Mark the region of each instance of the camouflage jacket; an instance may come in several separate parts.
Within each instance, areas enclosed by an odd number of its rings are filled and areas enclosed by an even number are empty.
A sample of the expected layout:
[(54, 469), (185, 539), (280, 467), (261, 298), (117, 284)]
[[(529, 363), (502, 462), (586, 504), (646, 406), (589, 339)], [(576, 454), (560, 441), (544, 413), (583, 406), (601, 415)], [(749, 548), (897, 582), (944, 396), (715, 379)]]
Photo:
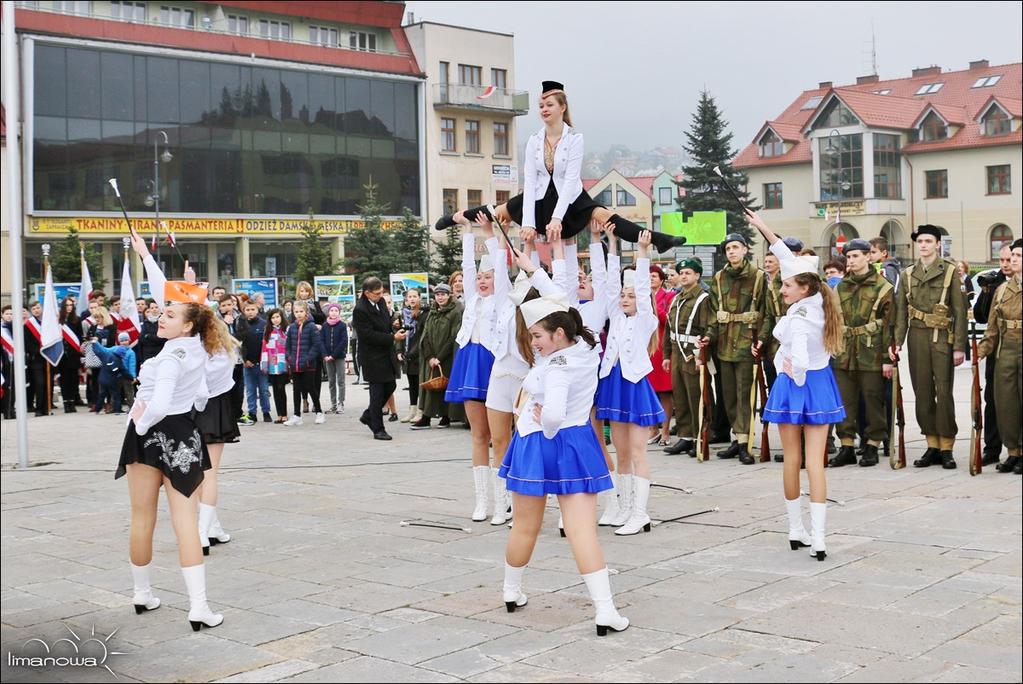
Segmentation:
[[(700, 350), (695, 340), (705, 335), (713, 316), (709, 295), (700, 299), (701, 295), (705, 294), (698, 282), (690, 288), (677, 294), (672, 301), (667, 314), (667, 320), (662, 349), (662, 359), (670, 360), (674, 363), (682, 363), (683, 372), (694, 374), (698, 372), (694, 361)], [(693, 317), (693, 310), (699, 299), (699, 304)], [(692, 316), (692, 327), (688, 323)]]
[(979, 345), (978, 351), (981, 356), (988, 356), (994, 353), (999, 353), (1006, 344), (1013, 354), (1019, 356), (1023, 335), (1023, 293), (1020, 282), (1015, 278), (1010, 278), (996, 290), (988, 319), (987, 329)]
[(843, 333), (845, 348), (842, 354), (835, 358), (834, 367), (850, 371), (880, 371), (883, 363), (889, 363), (888, 350), (891, 343), (895, 309), (893, 285), (876, 270), (871, 267), (865, 274), (859, 275), (849, 272), (838, 284), (836, 289), (844, 320)]
[(789, 305), (785, 303), (781, 291), (782, 280), (779, 272), (775, 278), (767, 281), (768, 288), (767, 303), (767, 335), (764, 341), (765, 346), (768, 350), (766, 357), (772, 358), (780, 343), (773, 336), (772, 332), (774, 327), (787, 312)]
[(895, 343), (901, 347), (905, 341), (909, 328), (927, 328), (933, 331), (932, 342), (950, 344), (954, 351), (965, 352), (967, 341), (966, 299), (960, 288), (955, 262), (945, 259), (937, 259), (927, 270), (920, 259), (903, 271), (896, 294)]
[(723, 361), (753, 361), (751, 346), (755, 339), (767, 342), (770, 330), (767, 301), (768, 290), (766, 273), (748, 261), (739, 270), (728, 266), (716, 273), (711, 284), (711, 323), (707, 333), (717, 347), (718, 357)]

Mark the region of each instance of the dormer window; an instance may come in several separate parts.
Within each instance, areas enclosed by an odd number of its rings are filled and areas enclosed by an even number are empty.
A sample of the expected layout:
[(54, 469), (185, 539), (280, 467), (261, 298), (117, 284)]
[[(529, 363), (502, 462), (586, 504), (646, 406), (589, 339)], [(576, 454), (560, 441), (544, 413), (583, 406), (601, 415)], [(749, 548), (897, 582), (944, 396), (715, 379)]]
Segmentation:
[(923, 95), (937, 93), (944, 85), (943, 81), (938, 83), (923, 84), (914, 95)]
[(945, 140), (948, 136), (947, 125), (937, 114), (932, 111), (923, 121), (920, 127), (920, 139), (925, 142)]
[(776, 157), (784, 154), (784, 142), (769, 128), (761, 138), (760, 143), (760, 157)]
[(1007, 134), (1011, 132), (1011, 119), (998, 105), (992, 105), (983, 119), (983, 128), (985, 136), (997, 136)]

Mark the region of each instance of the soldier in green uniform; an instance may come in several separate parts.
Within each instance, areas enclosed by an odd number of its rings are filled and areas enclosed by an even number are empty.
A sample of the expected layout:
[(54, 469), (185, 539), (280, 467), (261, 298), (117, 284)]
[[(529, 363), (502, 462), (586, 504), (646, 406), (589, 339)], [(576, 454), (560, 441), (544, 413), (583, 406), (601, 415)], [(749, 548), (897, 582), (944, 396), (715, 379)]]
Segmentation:
[(857, 238), (848, 242), (844, 251), (847, 263), (846, 274), (836, 287), (844, 320), (845, 349), (832, 363), (846, 411), (846, 418), (838, 425), (837, 432), (841, 445), (837, 455), (828, 462), (830, 467), (857, 464), (854, 445), (857, 434), (860, 407), (864, 409), (866, 443), (860, 465), (866, 467), (878, 464), (878, 449), (887, 435), (887, 420), (885, 409), (885, 378), (891, 378), (893, 366), (888, 354), (894, 316), (894, 286), (870, 265), (870, 242)]
[(716, 455), (720, 458), (739, 458), (744, 465), (756, 462), (747, 449), (747, 440), (751, 417), (750, 391), (753, 383), (754, 351), (759, 354), (768, 333), (767, 306), (767, 274), (749, 261), (749, 244), (740, 233), (726, 235), (723, 245), (728, 264), (715, 275), (711, 287), (711, 308), (714, 316), (708, 330), (710, 341), (716, 344), (720, 363), (718, 375), (723, 388), (725, 408), (734, 438), (730, 446)]
[(939, 463), (946, 469), (953, 469), (957, 466), (952, 452), (957, 430), (953, 400), (953, 368), (964, 363), (967, 338), (966, 302), (956, 277), (956, 263), (938, 256), (941, 234), (938, 227), (928, 224), (920, 226), (911, 236), (915, 243), (919, 258), (902, 273), (896, 295), (895, 347), (891, 357), (893, 361), (903, 345), (907, 343), (911, 380), (916, 399), (916, 415), (919, 426), (927, 441), (927, 448), (922, 457), (913, 463), (917, 468)]
[(663, 452), (675, 455), (685, 453), (696, 457), (695, 441), (700, 429), (699, 423), (701, 419), (699, 408), (701, 396), (700, 387), (700, 341), (705, 335), (712, 317), (708, 293), (703, 290), (700, 283), (703, 267), (699, 259), (691, 258), (678, 263), (677, 270), (682, 290), (673, 299), (668, 311), (662, 352), (663, 356), (662, 368), (672, 374), (672, 393), (676, 423), (677, 442), (664, 448)]
[(1023, 239), (1017, 239), (1012, 244), (1011, 267), (1013, 276), (996, 289), (988, 318), (987, 330), (978, 348), (978, 353), (981, 358), (995, 354), (994, 385), (994, 400), (996, 408), (998, 425), (1002, 441), (1008, 450), (1008, 457), (1005, 462), (998, 465), (996, 470), (1005, 473), (1023, 474), (1023, 364), (1023, 282)]

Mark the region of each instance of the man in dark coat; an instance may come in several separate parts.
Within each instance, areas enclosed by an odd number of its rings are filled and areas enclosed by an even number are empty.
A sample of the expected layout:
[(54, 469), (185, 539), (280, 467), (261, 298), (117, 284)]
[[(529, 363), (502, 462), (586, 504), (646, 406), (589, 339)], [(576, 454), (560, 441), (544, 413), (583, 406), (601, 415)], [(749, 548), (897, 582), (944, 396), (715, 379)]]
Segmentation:
[(363, 378), (369, 385), (370, 402), (359, 421), (369, 427), (377, 440), (392, 440), (391, 436), (384, 429), (382, 414), (383, 407), (396, 388), (396, 378), (400, 372), (394, 343), (404, 341), (406, 334), (405, 330), (393, 331), (391, 315), (383, 301), (384, 288), (381, 280), (370, 276), (362, 283), (362, 294), (353, 311), (352, 323), (359, 340), (358, 352)]

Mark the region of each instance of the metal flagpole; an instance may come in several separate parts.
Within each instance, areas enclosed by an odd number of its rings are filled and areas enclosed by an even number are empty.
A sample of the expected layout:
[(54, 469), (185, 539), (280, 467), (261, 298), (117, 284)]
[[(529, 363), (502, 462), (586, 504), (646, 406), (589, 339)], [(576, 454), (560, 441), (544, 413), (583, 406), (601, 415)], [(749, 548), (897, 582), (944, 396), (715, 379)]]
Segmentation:
[(20, 84), (15, 26), (15, 2), (3, 2), (2, 7), (2, 39), (3, 101), (6, 111), (9, 139), (14, 141), (7, 154), (9, 193), (4, 202), (8, 211), (8, 225), (10, 240), (11, 302), (15, 318), (12, 327), (14, 354), (13, 362), (18, 462), (21, 469), (29, 466), (28, 450), (24, 323), (21, 314), (24, 304), (23, 292), (24, 282), (23, 273), (21, 161), (19, 140), (21, 136), (21, 111), (19, 97)]
[[(47, 362), (45, 367), (46, 375), (46, 396), (47, 416), (52, 415), (52, 396), (53, 392), (52, 387), (52, 373), (53, 367)], [(44, 269), (43, 277), (45, 282), (50, 269), (49, 260), (50, 244), (43, 244), (42, 246)], [(42, 351), (42, 339), (39, 346)]]

